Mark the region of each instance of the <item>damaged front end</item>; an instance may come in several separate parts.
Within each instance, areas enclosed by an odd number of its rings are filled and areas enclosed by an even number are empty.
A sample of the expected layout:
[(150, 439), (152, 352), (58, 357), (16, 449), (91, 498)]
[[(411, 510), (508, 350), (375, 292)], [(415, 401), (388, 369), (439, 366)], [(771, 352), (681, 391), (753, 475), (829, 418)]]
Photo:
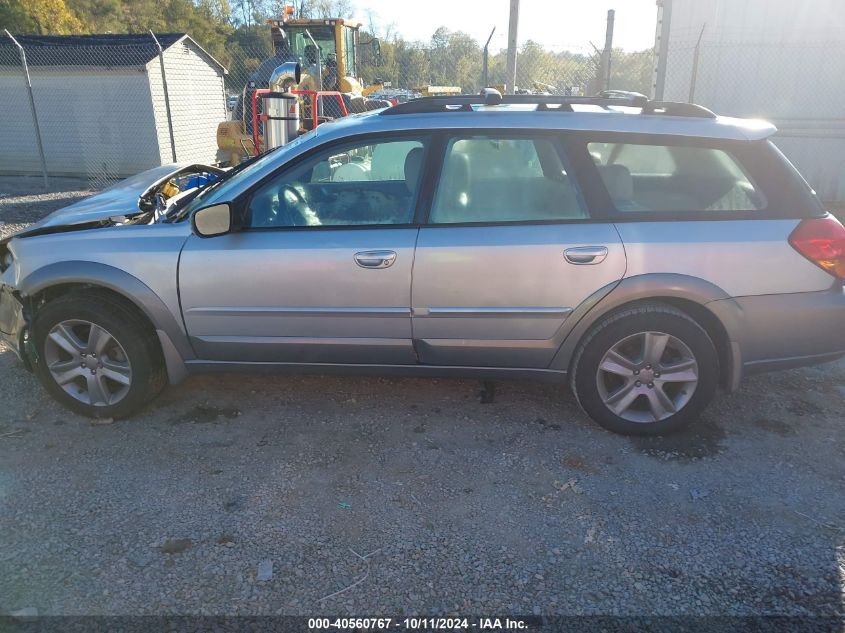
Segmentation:
[(32, 299), (21, 292), (19, 284), (21, 271), (17, 248), (30, 238), (59, 233), (68, 233), (102, 228), (166, 222), (173, 208), (225, 174), (225, 170), (212, 166), (196, 164), (184, 165), (177, 164), (156, 167), (122, 181), (94, 195), (57, 210), (20, 231), (0, 240), (0, 337), (30, 369), (35, 356), (30, 346), (30, 325), (37, 309)]
[(173, 206), (185, 200), (227, 172), (223, 169), (207, 165), (194, 164), (190, 165), (167, 165), (156, 167), (119, 182), (108, 188), (71, 205), (61, 208), (6, 239), (28, 237), (52, 233), (114, 226), (148, 224), (164, 221)]
[(30, 357), (27, 348), (29, 339), (28, 335), (29, 311), (27, 303), (13, 285), (14, 267), (14, 257), (7, 243), (0, 243), (0, 337), (17, 355), (27, 368), (31, 370)]

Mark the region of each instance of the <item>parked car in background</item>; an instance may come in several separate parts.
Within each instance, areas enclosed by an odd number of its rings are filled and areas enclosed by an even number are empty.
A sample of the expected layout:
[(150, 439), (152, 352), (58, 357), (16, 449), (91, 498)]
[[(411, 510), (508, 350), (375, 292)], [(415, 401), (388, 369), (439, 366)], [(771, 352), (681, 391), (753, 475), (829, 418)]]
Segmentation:
[[(541, 379), (571, 385), (581, 406), (598, 424), (619, 433), (652, 434), (671, 432), (695, 421), (720, 386), (734, 390), (746, 374), (830, 361), (845, 354), (845, 229), (823, 209), (806, 183), (769, 140), (776, 129), (768, 123), (719, 117), (698, 105), (649, 102), (640, 96), (558, 97), (532, 95), (503, 97), (494, 94), (423, 99), (328, 123), (181, 196), (152, 217), (127, 200), (124, 209), (92, 199), (83, 209), (63, 209), (0, 244), (0, 331), (56, 399), (75, 411), (92, 416), (125, 417), (149, 402), (163, 386), (196, 372), (246, 370)], [(132, 185), (149, 196), (149, 182)]]
[(235, 109), (239, 96), (240, 95), (234, 94), (230, 94), (227, 98), (227, 109), (231, 111)]

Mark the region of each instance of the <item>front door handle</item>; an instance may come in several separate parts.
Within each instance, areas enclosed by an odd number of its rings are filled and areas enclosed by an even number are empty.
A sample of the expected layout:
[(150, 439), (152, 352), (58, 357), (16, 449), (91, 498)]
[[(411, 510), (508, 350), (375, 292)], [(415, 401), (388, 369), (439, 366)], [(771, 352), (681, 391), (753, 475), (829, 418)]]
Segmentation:
[(379, 250), (375, 251), (367, 251), (359, 252), (354, 255), (354, 259), (357, 265), (363, 268), (386, 268), (391, 266), (396, 260), (396, 252), (387, 250)]
[(572, 264), (581, 265), (598, 264), (605, 260), (608, 254), (608, 249), (604, 246), (584, 246), (582, 247), (575, 247), (569, 248), (564, 251), (564, 256), (567, 261)]

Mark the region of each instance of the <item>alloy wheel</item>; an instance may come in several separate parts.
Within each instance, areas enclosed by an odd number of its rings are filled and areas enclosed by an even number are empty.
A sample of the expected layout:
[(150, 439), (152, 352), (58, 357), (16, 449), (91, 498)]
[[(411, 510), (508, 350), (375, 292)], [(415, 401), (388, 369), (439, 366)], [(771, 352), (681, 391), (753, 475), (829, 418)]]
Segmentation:
[(94, 406), (109, 406), (119, 402), (128, 394), (132, 381), (132, 371), (128, 356), (119, 341), (105, 329), (92, 322), (74, 319), (62, 321), (54, 326), (47, 335), (44, 346), (44, 361), (52, 377), (63, 390), (78, 401)]
[(676, 337), (665, 333), (650, 331), (631, 335), (617, 342), (607, 351), (599, 364), (596, 377), (599, 394), (606, 407), (616, 415), (630, 422), (651, 423), (667, 419), (681, 410), (691, 399), (696, 389), (699, 378), (698, 362), (688, 346)]

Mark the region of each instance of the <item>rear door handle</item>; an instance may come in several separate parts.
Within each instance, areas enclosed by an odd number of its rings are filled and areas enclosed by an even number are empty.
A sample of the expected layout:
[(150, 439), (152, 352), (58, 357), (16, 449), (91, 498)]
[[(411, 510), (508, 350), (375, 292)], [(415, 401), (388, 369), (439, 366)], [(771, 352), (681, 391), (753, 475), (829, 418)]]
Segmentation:
[(570, 263), (578, 265), (600, 264), (607, 257), (608, 251), (607, 247), (603, 246), (584, 246), (582, 247), (575, 247), (569, 248), (564, 251), (564, 257)]
[(375, 251), (367, 251), (359, 252), (354, 255), (354, 259), (357, 265), (363, 268), (386, 268), (391, 266), (396, 260), (396, 252), (388, 250), (379, 250)]

